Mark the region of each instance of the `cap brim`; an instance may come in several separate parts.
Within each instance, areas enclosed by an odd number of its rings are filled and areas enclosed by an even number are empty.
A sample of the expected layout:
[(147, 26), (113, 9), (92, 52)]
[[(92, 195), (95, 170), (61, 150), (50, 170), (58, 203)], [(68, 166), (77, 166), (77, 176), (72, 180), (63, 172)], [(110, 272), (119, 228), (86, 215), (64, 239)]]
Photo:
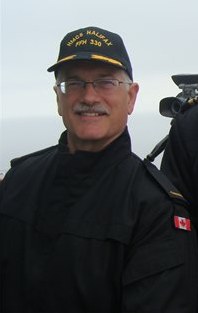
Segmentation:
[(61, 59), (56, 63), (52, 66), (47, 69), (48, 72), (56, 71), (58, 67), (62, 64), (70, 61), (79, 60), (87, 60), (98, 61), (106, 63), (108, 63), (117, 67), (119, 67), (125, 70), (126, 70), (126, 67), (119, 61), (115, 59), (111, 58), (107, 56), (101, 55), (85, 52), (81, 53), (80, 53), (73, 55), (71, 55)]

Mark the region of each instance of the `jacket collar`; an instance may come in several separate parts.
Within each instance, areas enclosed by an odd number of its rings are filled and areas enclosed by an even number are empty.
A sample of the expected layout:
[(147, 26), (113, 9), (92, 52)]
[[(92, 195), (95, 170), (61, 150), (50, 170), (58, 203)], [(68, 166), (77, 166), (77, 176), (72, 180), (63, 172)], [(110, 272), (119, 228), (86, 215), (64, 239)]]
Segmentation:
[(68, 161), (70, 164), (70, 169), (75, 172), (80, 171), (91, 171), (91, 169), (98, 171), (104, 170), (104, 168), (114, 165), (131, 154), (131, 142), (127, 126), (122, 134), (117, 138), (109, 145), (104, 149), (102, 151), (96, 152), (78, 151), (74, 154), (70, 154), (67, 144), (67, 131), (64, 131), (61, 135), (58, 146), (58, 152), (59, 160), (61, 160), (61, 163), (67, 165), (67, 171), (68, 169)]

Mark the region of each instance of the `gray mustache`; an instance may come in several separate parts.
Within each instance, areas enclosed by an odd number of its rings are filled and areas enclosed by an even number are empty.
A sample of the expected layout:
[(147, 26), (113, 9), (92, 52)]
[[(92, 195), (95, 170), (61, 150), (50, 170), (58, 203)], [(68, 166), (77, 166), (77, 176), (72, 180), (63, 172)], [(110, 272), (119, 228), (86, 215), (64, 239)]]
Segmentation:
[(79, 104), (75, 105), (73, 109), (74, 113), (80, 114), (83, 113), (94, 113), (103, 114), (107, 114), (109, 115), (110, 113), (108, 109), (104, 105), (100, 104), (91, 105), (83, 104)]

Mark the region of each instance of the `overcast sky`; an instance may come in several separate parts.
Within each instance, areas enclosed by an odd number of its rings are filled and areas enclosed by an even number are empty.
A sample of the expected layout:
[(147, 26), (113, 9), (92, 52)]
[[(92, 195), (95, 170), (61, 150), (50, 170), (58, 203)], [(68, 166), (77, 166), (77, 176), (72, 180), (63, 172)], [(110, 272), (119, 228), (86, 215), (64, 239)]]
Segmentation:
[[(134, 78), (140, 85), (140, 90), (134, 114), (129, 124), (131, 134), (135, 137), (135, 149), (140, 155), (145, 153), (144, 146), (150, 142), (150, 147), (164, 135), (169, 128), (170, 120), (161, 116), (159, 112), (159, 102), (163, 97), (174, 96), (180, 92), (171, 79), (171, 75), (185, 73), (198, 74), (198, 42), (197, 38), (198, 24), (197, 14), (198, 10), (198, 0), (192, 0), (123, 0), (77, 1), (57, 0), (1, 0), (1, 65), (2, 71), (1, 100), (0, 169), (7, 167), (8, 159), (14, 155), (33, 151), (51, 144), (56, 144), (56, 139), (62, 129), (62, 124), (57, 115), (55, 94), (52, 89), (54, 82), (53, 74), (47, 72), (47, 68), (56, 61), (60, 42), (67, 32), (87, 26), (97, 26), (118, 33), (122, 36), (133, 64)], [(47, 120), (54, 117), (54, 128), (47, 125)], [(15, 121), (23, 129), (19, 133)], [(40, 122), (42, 118), (44, 122)], [(26, 119), (26, 123), (22, 123)]]

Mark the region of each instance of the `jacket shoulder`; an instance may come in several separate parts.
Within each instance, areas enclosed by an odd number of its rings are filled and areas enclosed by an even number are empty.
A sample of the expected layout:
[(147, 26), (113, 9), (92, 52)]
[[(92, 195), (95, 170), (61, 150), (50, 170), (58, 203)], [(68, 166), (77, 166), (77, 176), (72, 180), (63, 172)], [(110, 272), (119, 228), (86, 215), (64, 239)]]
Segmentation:
[(144, 166), (149, 174), (158, 184), (171, 199), (179, 200), (187, 203), (187, 201), (174, 185), (172, 183), (166, 175), (161, 171), (153, 164), (147, 159), (144, 159), (143, 162)]
[(53, 146), (51, 146), (34, 152), (24, 155), (23, 156), (12, 159), (10, 163), (11, 163), (11, 167), (14, 167), (31, 158), (40, 157), (41, 157), (53, 152), (54, 151), (56, 151), (57, 147), (57, 145)]

